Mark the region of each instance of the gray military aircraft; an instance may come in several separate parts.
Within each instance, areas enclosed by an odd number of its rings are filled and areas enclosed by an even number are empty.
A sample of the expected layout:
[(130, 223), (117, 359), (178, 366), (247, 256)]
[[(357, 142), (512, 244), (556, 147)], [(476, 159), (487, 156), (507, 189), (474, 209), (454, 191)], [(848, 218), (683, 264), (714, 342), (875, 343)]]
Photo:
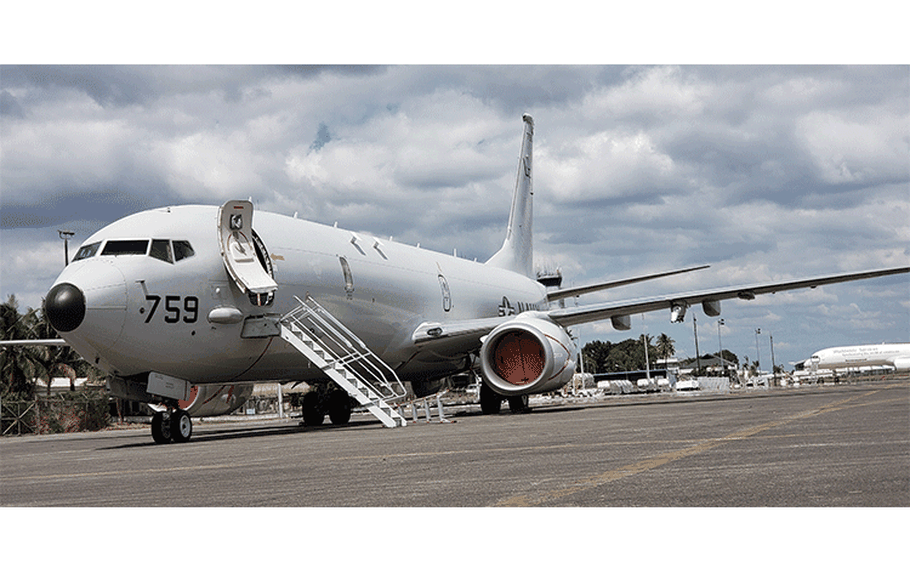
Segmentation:
[(63, 339), (87, 360), (111, 375), (109, 385), (114, 396), (162, 405), (151, 425), (156, 442), (187, 441), (193, 432), (190, 415), (229, 411), (247, 394), (255, 382), (333, 382), (340, 386), (325, 397), (312, 392), (303, 399), (304, 423), (320, 424), (327, 413), (335, 424), (349, 421), (352, 407), (360, 403), (389, 427), (407, 425), (394, 403), (406, 395), (401, 380), (423, 387), (449, 375), (476, 369), (482, 378), (481, 406), (484, 413), (497, 413), (506, 399), (514, 412), (527, 410), (528, 395), (558, 389), (572, 378), (578, 351), (566, 327), (609, 318), (616, 329), (629, 330), (632, 314), (668, 309), (673, 322), (682, 322), (687, 308), (700, 303), (708, 316), (718, 316), (722, 299), (751, 299), (761, 294), (910, 272), (910, 266), (776, 283), (742, 286), (569, 308), (551, 302), (625, 284), (705, 268), (701, 266), (594, 285), (550, 291), (535, 279), (532, 262), (532, 118), (526, 114), (517, 177), (504, 244), (487, 262), (480, 263), (282, 215), (254, 211), (250, 201), (229, 201), (220, 207), (195, 205), (167, 207), (141, 212), (112, 223), (87, 239), (44, 299), (47, 318)]

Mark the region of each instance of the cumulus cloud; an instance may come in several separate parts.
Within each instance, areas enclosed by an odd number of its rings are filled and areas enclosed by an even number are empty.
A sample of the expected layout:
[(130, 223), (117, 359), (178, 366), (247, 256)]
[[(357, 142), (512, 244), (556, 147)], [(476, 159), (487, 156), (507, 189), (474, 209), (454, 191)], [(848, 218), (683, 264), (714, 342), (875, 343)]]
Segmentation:
[(910, 138), (906, 113), (902, 116), (898, 114), (878, 112), (871, 116), (841, 116), (829, 113), (812, 112), (800, 118), (796, 126), (796, 138), (804, 150), (811, 158), (816, 173), (824, 183), (836, 186), (843, 185), (874, 184), (907, 180), (909, 166), (907, 160), (910, 150)]

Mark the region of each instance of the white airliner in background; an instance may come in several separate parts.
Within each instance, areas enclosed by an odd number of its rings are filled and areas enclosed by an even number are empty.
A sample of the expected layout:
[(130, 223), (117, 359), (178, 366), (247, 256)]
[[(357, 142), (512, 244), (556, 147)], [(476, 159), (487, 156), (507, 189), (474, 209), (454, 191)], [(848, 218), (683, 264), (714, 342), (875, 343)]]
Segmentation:
[(816, 352), (808, 359), (795, 365), (798, 370), (815, 371), (819, 369), (853, 369), (867, 367), (891, 367), (897, 370), (910, 370), (910, 343), (875, 344), (827, 348)]
[(411, 381), (415, 391), (430, 392), (442, 377), (475, 369), (482, 379), (481, 406), (485, 414), (498, 412), (504, 399), (514, 411), (527, 410), (527, 395), (558, 389), (572, 378), (578, 350), (567, 330), (568, 326), (609, 318), (616, 329), (629, 330), (632, 314), (667, 309), (673, 322), (683, 322), (687, 308), (700, 303), (708, 316), (718, 316), (722, 299), (751, 299), (761, 294), (910, 272), (910, 266), (784, 282), (734, 287), (570, 308), (551, 306), (551, 302), (617, 286), (707, 267), (696, 267), (577, 288), (550, 290), (534, 278), (532, 248), (532, 118), (526, 114), (517, 177), (504, 244), (486, 263), (480, 263), (278, 214), (256, 212), (249, 201), (230, 201), (221, 206), (175, 206), (141, 212), (110, 224), (87, 239), (44, 299), (47, 318), (63, 339), (87, 360), (111, 375), (108, 383), (114, 396), (163, 405), (151, 424), (156, 442), (187, 441), (193, 432), (190, 416), (235, 409), (255, 382), (333, 382), (339, 387), (323, 398), (313, 391), (303, 399), (304, 423), (320, 424), (327, 413), (335, 424), (349, 421), (352, 405), (361, 404), (389, 427), (407, 424), (393, 404), (406, 394), (400, 381)]

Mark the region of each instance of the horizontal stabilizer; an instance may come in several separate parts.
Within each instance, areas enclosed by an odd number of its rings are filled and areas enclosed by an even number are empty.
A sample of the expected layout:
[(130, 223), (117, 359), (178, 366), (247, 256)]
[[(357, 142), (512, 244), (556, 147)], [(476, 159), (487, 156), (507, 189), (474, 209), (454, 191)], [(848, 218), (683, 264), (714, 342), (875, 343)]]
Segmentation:
[(57, 346), (62, 347), (67, 345), (63, 339), (35, 339), (33, 340), (6, 340), (0, 341), (0, 347), (13, 346)]

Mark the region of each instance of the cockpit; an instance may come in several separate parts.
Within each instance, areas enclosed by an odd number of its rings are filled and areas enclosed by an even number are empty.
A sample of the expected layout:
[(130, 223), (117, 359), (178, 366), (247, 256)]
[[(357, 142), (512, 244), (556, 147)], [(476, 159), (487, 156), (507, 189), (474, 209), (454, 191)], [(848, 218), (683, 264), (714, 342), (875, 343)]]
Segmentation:
[(131, 255), (148, 256), (172, 264), (193, 256), (195, 252), (192, 246), (188, 241), (182, 240), (156, 239), (132, 239), (128, 240), (114, 239), (115, 240), (101, 241), (84, 245), (77, 252), (73, 259), (73, 262), (93, 257), (100, 251), (100, 256), (112, 256)]

